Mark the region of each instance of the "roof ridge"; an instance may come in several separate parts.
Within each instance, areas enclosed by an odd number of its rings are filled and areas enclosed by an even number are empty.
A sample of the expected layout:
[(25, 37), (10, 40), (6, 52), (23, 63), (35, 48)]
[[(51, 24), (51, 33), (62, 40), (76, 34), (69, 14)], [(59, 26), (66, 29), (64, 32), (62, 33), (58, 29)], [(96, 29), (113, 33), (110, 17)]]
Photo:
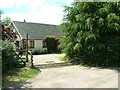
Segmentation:
[(11, 21), (14, 22), (18, 22), (22, 23), (26, 23), (30, 24), (28, 23), (33, 24), (38, 24), (47, 25), (51, 25), (56, 26), (58, 25), (50, 24), (40, 23), (34, 22), (30, 22), (18, 21)]

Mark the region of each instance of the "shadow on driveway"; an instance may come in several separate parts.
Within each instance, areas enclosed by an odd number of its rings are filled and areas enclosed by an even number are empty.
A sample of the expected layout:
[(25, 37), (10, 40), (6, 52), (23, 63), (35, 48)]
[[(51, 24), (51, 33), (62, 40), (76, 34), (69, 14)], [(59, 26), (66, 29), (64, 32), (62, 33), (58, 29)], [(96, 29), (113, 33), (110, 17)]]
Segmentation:
[(58, 63), (48, 64), (39, 64), (35, 65), (35, 67), (41, 69), (52, 68), (56, 68), (68, 66), (72, 66), (73, 64), (66, 62), (60, 62), (62, 63)]

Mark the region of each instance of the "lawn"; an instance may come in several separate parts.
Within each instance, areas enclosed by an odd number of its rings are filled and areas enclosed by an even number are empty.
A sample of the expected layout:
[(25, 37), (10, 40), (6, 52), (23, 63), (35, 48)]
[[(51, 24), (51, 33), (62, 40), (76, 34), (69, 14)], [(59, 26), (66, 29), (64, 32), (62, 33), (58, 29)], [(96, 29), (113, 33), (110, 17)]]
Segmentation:
[(10, 70), (2, 76), (2, 86), (4, 87), (10, 84), (11, 83), (22, 81), (24, 81), (28, 79), (33, 77), (39, 73), (39, 70), (35, 69), (27, 68), (15, 68)]

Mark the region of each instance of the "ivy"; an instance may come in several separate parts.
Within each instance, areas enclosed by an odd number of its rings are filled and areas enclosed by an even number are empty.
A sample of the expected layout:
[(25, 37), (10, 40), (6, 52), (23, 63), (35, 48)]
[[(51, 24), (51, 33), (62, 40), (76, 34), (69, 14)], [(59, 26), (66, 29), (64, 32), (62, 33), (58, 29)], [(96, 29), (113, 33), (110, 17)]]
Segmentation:
[(55, 36), (46, 36), (46, 45), (49, 53), (50, 52), (55, 52)]

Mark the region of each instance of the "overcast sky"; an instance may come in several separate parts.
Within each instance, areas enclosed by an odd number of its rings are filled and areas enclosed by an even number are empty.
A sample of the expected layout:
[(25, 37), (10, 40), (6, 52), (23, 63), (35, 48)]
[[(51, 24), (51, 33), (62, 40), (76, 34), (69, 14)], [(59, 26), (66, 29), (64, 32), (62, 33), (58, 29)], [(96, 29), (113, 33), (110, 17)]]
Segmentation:
[(0, 9), (4, 11), (4, 14), (2, 15), (2, 19), (6, 17), (7, 16), (8, 16), (14, 21), (23, 21), (24, 19), (29, 22), (35, 22), (40, 23), (53, 24), (57, 25), (61, 23), (62, 19), (64, 14), (63, 15), (64, 6), (70, 6), (72, 1), (74, 0), (0, 0)]

